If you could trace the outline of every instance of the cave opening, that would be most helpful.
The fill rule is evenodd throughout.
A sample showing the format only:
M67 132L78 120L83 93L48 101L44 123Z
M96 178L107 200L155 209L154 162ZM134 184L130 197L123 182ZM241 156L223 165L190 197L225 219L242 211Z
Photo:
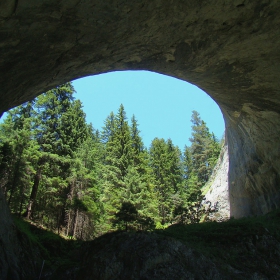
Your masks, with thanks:
M146 71L122 71L93 76L73 81L73 91L76 98L82 100L82 109L87 116L87 124L92 123L94 132L99 130L102 138L106 117L111 111L115 111L115 115L120 104L124 104L124 109L128 110L127 121L130 122L131 117L135 114L140 129L139 136L144 143L143 149L149 150L155 139L163 140L159 145L171 145L172 149L178 149L178 157L179 165L183 165L183 159L186 147L191 145L189 138L193 137L191 130L191 124L190 119L193 111L198 112L198 119L201 111L202 122L206 125L211 121L206 133L213 136L214 141L220 142L224 132L222 115L216 103L204 92L195 86L174 78ZM27 197L34 192L24 190L29 183L31 189L31 177L23 189L15 191L13 186L10 190L4 188L4 193L13 212L21 215L26 208ZM32 104L35 110L29 117L34 113L34 118L45 110L50 110L54 106L61 106L55 99L53 94L46 94L39 97ZM52 183L47 181L52 179L53 173L47 178L47 171L43 171L45 163L38 169L42 169L40 175L44 180L40 179L41 183L55 189L59 184L64 185L70 183L56 181ZM36 205L36 200L40 201L50 200L50 196L44 197L44 192L49 193L47 188L43 186L42 190L37 190L39 197L33 198ZM43 225L49 219L47 215L40 214L35 217ZM70 130L76 129L74 121L67 124ZM40 131L38 121L34 120L35 125L32 129ZM19 210L15 203L18 199L22 202ZM37 139L41 142L47 141L49 145L56 145L50 141ZM64 93L59 93L59 86L53 89L59 95ZM44 118L51 120L57 113ZM88 154L92 153L91 148L86 148ZM46 129L43 124L40 134ZM17 122L17 116L10 121ZM81 178L75 184L79 187ZM187 188L187 180L184 184L183 188ZM36 177L37 173L35 171L31 174ZM178 191L175 186L173 195ZM34 168L38 168L38 163L35 163ZM210 168L208 160L205 164ZM44 150L45 144L39 150ZM18 165L22 161L20 156ZM99 117L99 123L95 123ZM209 176L213 172L209 170ZM202 181L196 184L202 185ZM61 224L60 218L57 224ZM212 163L211 169L215 167ZM224 176L227 176L227 169ZM187 176L182 173L182 177ZM71 188L67 196L71 193ZM174 172L170 169L170 173ZM35 205L35 209L39 207Z
M255 2L244 5L240 3L230 3L226 5L219 3L214 7L211 3L196 3L192 5L178 1L167 3L127 3L124 8L117 0L111 6L100 2L95 6L88 2L69 1L58 3L54 5L43 2L33 7L24 2L14 2L1 12L1 74L0 114L8 109L33 98L38 94L70 80L91 75L121 70L147 70L165 74L194 84L209 94L219 105L224 117L229 148L230 165L229 170L231 215L237 217L263 214L279 206L280 197L279 182L280 163L279 158L279 67L277 67L279 59L279 36L278 32L279 18L276 13L280 9L277 1L265 5Z
M76 92L75 97L81 100L87 117L87 122L91 122L95 129L101 130L105 119L111 111L116 112L121 103L123 104L129 119L135 115L143 132L145 146L148 148L152 139L156 137L166 139L171 138L175 144L183 150L184 146L190 144L189 139L191 136L191 124L190 122L192 111L197 111L208 126L210 131L214 133L220 141L225 133L225 125L221 110L213 99L206 93L197 87L189 83L169 76L148 71L128 71L126 70L85 77L72 81Z
M216 1L214 5L212 1L109 1L58 1L44 0L33 5L28 1L2 1L0 5L0 50L0 115L9 109L33 98L57 85L82 77L119 70L147 70L166 74L197 85L211 96L219 105L224 117L229 148L229 187L231 216L237 218L255 215L261 215L280 207L280 146L279 49L280 1ZM4 261L2 279L9 278L19 279L33 264L26 266L26 257L21 255L16 236L4 199L0 196L1 220L0 234L2 238L0 253ZM245 262L247 271L250 264ZM37 278L33 275L26 278Z

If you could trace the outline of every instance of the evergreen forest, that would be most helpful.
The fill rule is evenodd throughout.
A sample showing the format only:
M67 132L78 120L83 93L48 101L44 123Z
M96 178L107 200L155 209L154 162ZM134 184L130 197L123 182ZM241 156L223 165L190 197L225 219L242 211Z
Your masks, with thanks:
M81 101L73 97L75 90L70 81L44 93L35 99L10 110L0 125L0 187L13 214L30 220L43 228L51 230L69 238L89 240L108 232L118 230L144 230L161 229L173 224L183 224L196 223L207 219L207 211L202 204L203 199L202 190L211 175L220 153L220 142L195 110L190 117L192 129L191 144L182 151L169 139L155 138L148 148L144 146L136 116L128 119L122 103L117 112L111 112L105 120L101 131L94 129L93 125L86 123Z

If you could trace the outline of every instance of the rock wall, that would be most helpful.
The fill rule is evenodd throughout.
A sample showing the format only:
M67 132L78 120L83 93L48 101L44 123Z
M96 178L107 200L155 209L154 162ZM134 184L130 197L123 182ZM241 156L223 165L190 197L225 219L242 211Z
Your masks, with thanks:
M11 216L3 194L0 188L0 222L1 226L0 227L0 279L8 279L8 277L11 279L20 279L20 276L18 275L19 267L18 268L19 260L15 248L13 244L18 240L15 233L15 228L13 224Z
M102 1L56 0L32 1L28 0L16 1L3 0L0 5L0 113L33 97L61 83L84 76L119 70L148 70L172 76L194 84L207 92L219 105L223 113L226 124L229 149L229 187L231 215L237 217L262 214L280 206L280 143L279 139L280 125L280 66L279 50L280 46L280 2L276 0L262 0L258 1L244 0L224 1L190 0L122 1L118 0Z
M155 234L140 233L136 234L125 233L121 233L111 238L106 236L100 239L97 246L93 243L90 250L84 254L82 264L84 268L78 275L77 279L133 279L205 279L209 277L212 279L225 279L225 275L222 274L212 261L206 258L201 254L189 248L179 241L169 238L163 238Z
M230 210L229 191L228 172L229 168L229 164L228 145L226 140L220 152L219 158L215 167L212 175L208 182L206 187L208 190L206 194L205 193L205 198L204 202L208 207L213 208L214 205L217 204L217 212L212 213L211 212L209 216L210 220L220 221L224 221L230 219Z
M40 269L42 264L42 258L39 251L37 243L32 243L30 239L19 231L14 224L8 207L4 196L0 188L0 256L0 280L4 279L13 280L37 279L40 273Z
M229 187L231 215L237 217L262 214L270 211L279 208L280 196L279 190L280 188L280 179L279 172L280 168L279 145L279 141L280 129L279 125L280 117L279 113L261 109L255 107L251 104L245 104L241 110L233 115L228 115L226 122L229 151Z
M252 280L279 279L280 275L279 261L280 259L280 243L276 238L263 228L256 226L259 230L255 230L250 234L246 233L232 234L229 228L226 236L219 236L221 229L216 222L216 229L208 230L208 236L206 232L204 236L204 253L194 249L195 245L168 237L152 233L132 233L126 232L103 236L88 244L83 253L81 260L80 268L76 268L76 275L69 273L65 273L56 279L109 279L158 279L162 280L177 279L241 279ZM188 232L183 232L179 225L177 229L183 237ZM207 251L207 255L203 254ZM238 228L241 229L239 224Z

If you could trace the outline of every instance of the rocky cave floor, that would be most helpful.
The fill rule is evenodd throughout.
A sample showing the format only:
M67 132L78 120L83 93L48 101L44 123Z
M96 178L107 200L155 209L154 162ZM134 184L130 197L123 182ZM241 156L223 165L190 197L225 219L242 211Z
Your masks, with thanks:
M280 211L274 211L262 217L252 218L245 218L238 220L233 219L222 223L211 222L191 225L174 225L164 230L158 230L151 232L114 232L106 234L91 241L86 242L71 240L66 240L51 232L40 229L21 220L16 220L17 234L22 247L21 259L23 260L21 270L22 279L38 279L41 272L41 279L132 279L280 279Z

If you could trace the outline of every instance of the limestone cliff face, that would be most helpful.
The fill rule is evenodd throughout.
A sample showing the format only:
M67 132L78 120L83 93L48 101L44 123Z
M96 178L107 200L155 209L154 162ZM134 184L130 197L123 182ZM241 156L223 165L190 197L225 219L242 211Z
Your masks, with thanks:
M226 1L222 0L212 1L203 0L147 1L109 1L48 0L32 2L28 1L5 0L0 3L0 113L31 98L61 83L84 76L119 70L149 70L168 75L193 83L208 93L219 105L224 115L227 131L229 150L229 179L230 211L232 216L239 217L265 213L280 206L280 78L280 52L280 2L276 0L248 1L242 0Z
M237 217L262 214L270 211L279 208L280 196L280 176L279 172L280 168L280 152L279 141L280 129L279 125L280 119L280 113L262 109L260 107L256 107L252 104L243 105L242 109L234 114L227 114L226 125L228 139L229 155L229 180L230 210L232 216Z
M213 173L206 187L207 187L208 191L205 195L204 203L210 207L213 207L217 202L217 207L218 211L210 214L210 220L221 221L226 220L230 218L230 208L229 193L229 189L228 174L229 166L228 145L226 140L221 150L221 152L215 168L214 167Z

